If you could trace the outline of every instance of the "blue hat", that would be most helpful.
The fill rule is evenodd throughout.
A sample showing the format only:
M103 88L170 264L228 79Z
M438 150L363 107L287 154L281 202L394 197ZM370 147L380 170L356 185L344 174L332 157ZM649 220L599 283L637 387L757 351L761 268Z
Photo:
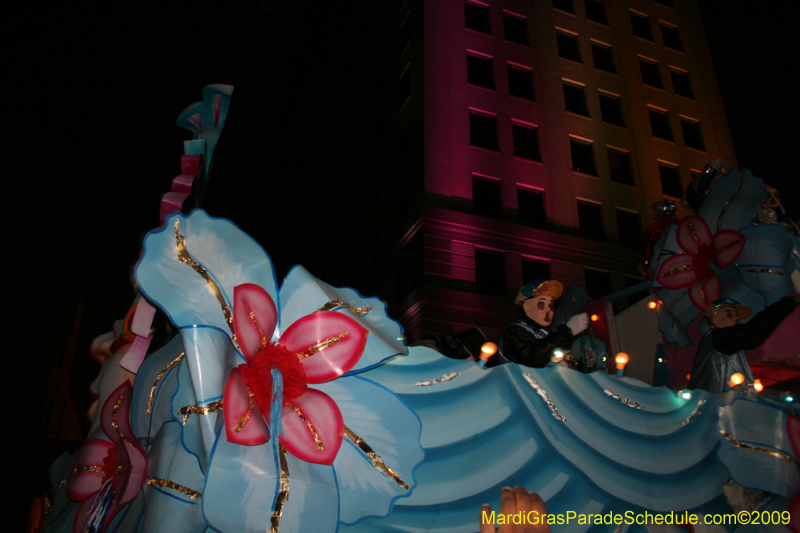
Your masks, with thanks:
M744 319L751 315L752 311L746 306L742 305L739 301L728 298L721 298L713 301L707 308L704 314L708 319L712 318L718 312L720 308L728 306L736 308L739 318Z

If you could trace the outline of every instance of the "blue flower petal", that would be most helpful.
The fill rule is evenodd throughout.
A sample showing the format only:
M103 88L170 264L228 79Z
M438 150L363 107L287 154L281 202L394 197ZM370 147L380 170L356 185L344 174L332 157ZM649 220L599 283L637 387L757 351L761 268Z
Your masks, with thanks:
M705 219L712 233L725 229L740 230L749 226L756 210L760 204L764 202L769 195L766 191L763 179L753 176L752 172L748 169L739 170L734 168L729 173L722 177L712 190L700 209L699 215Z
M178 327L201 325L213 326L230 334L231 330L223 312L224 304L232 308L234 287L244 283L254 283L263 287L278 305L277 287L272 261L260 245L230 221L210 217L204 210L196 209L188 217L179 213L171 215L163 228L149 233L145 239L144 254L136 268L137 283L145 296L164 310ZM208 280L189 264L180 261L176 241L176 223L179 223L179 233L184 235L186 249L195 261L203 268L219 290L217 295Z
M145 531L179 531L189 533L203 533L207 526L203 517L200 498L193 499L185 493L178 490L151 483L145 486L145 507L143 527ZM205 478L199 468L196 458L186 453L179 443L181 429L177 422L172 421L164 425L159 433L151 455L149 477L173 482L187 489L201 493L205 484Z
M334 287L314 277L303 266L297 265L288 274L280 289L281 305L281 316L280 331L284 331L295 321L321 308L332 301L338 300L357 308L372 308L363 316L353 312L345 307L338 307L333 309L348 315L370 331L363 355L356 365L348 374L355 374L380 364L398 355L407 353L403 338L403 330L400 324L388 316L385 302L375 297L365 297L352 288L340 288Z
M789 259L792 249L792 242L784 226L780 225L760 225L744 229L740 232L747 239L744 249L737 259L736 266L744 282L753 290L763 295L766 299L765 305L769 305L794 291L790 275L791 269Z
M729 406L720 408L716 434L721 442L718 455L730 472L731 478L737 483L747 488L762 490L791 499L800 489L800 468L787 431L787 415L778 409L743 398L738 398ZM737 442L751 447L738 446L725 435L728 435Z
M370 459L346 436L334 463L338 483L340 506L340 520L344 523L354 523L369 516L382 517L390 513L395 500L410 495L416 485L413 478L414 470L424 458L424 452L420 444L421 423L415 413L396 395L387 389L361 376L351 376L314 386L335 400L342 414L345 426L358 435L409 488L404 488L396 481L374 467Z
M334 469L331 465L324 465L305 462L287 454L287 461L289 473L289 497L284 506L283 512L280 523L280 532L297 532L336 533L338 525L338 511L339 503L337 493Z
M271 441L258 446L246 446L227 442L225 427L220 427L211 457L202 500L203 512L206 521L213 529L226 533L262 533L271 529L271 518L279 488L280 478L277 453ZM304 501L299 496L297 504L304 505Z
M154 353L145 358L139 369L133 385L131 400L131 422L134 434L147 442L156 435L164 423L173 419L171 412L170 401L177 388L177 363L168 368L170 364L183 352L183 348L180 337L176 336L166 345Z

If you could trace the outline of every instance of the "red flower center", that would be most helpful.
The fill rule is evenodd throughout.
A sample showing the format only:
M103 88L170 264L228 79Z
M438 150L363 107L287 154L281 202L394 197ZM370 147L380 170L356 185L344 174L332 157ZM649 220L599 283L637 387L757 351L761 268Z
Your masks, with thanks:
M249 365L245 364L239 367L246 383L261 411L265 416L269 416L273 381L271 371L276 368L280 370L283 378L283 406L287 405L291 401L305 393L307 389L307 379L305 371L301 362L296 355L283 346L275 343L268 343L255 357Z

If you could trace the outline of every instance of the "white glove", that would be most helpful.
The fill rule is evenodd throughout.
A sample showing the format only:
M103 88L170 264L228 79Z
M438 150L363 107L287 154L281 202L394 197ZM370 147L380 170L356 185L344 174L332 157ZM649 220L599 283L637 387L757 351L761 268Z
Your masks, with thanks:
M573 335L576 336L582 332L587 329L589 320L587 313L582 313L575 316L568 320L566 324L570 329Z

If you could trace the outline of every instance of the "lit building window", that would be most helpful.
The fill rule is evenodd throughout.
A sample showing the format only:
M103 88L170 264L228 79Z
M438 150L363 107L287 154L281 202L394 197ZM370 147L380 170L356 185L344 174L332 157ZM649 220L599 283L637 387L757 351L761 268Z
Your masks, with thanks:
M479 86L495 90L495 86L492 57L469 51L467 53L467 79L468 83Z
M473 174L472 179L473 205L473 214L498 219L503 219L502 189L500 180L490 178Z
M601 91L599 94L599 99L601 110L602 120L607 123L625 127L625 123L621 100L621 96Z
M674 141L670 120L669 113L665 110L658 108L650 107L648 108L652 134L655 137L670 141Z
M546 228L547 222L543 191L522 186L518 186L517 191L518 207L519 223L527 226L539 228Z
M623 184L633 186L635 183L630 160L630 153L625 150L609 147L607 147L610 175L612 181Z
M662 194L680 199L683 195L683 191L680 177L679 168L677 165L664 161L659 160L658 164L660 179L662 186Z
M619 235L620 245L631 248L640 249L642 245L641 230L641 218L639 213L616 208L616 217Z
M585 89L583 85L579 85L568 81L562 81L565 104L565 109L568 111L586 116L590 116L586 101Z
M502 252L475 247L475 269L476 291L480 293L501 296L506 294L506 288L505 258Z
M579 172L596 176L597 173L593 148L593 142L589 140L574 137L570 135L570 142L572 161L572 170Z
M477 31L491 35L492 34L489 15L489 6L482 4L466 1L465 4L465 27Z
M689 98L694 99L693 91L688 72L671 67L670 71L673 88L675 94Z
M701 129L700 124L697 120L682 116L681 115L680 120L685 146L699 150L704 151L706 150Z
M631 10L630 15L632 27L632 32L634 36L650 41L653 41L652 29L649 18L646 14Z
M582 60L578 43L577 34L570 33L561 31L557 31L557 38L558 52L559 56L571 60L582 63Z
M531 69L523 66L509 63L508 66L509 93L510 95L534 101L536 100Z
M640 56L639 57L639 62L642 79L643 84L658 88L663 89L663 83L658 62L654 60Z
M551 280L550 263L547 261L538 260L530 258L523 258L522 263L523 283L528 283L540 280Z
M591 21L605 25L609 25L604 7L603 0L585 0L586 18Z
M523 17L510 13L504 12L503 16L504 24L504 37L506 41L528 46L529 42L527 24L527 19Z
M660 25L661 27L662 38L664 46L679 51L683 51L683 49L679 31L676 26L661 21Z
M604 43L601 43L593 40L591 43L593 57L594 67L611 73L616 73L616 70L611 46Z
M604 228L602 213L602 204L580 200L578 200L577 205L578 209L580 233L581 237L593 240L604 241L606 236Z
M541 161L541 154L539 146L538 134L538 130L535 125L513 121L512 124L512 133L514 149L513 155L515 156L536 161Z
M499 150L497 131L497 120L495 115L471 109L469 113L470 123L470 144L474 146L480 147L492 150Z
M575 14L574 4L572 0L553 0L552 5L555 8L568 13Z

